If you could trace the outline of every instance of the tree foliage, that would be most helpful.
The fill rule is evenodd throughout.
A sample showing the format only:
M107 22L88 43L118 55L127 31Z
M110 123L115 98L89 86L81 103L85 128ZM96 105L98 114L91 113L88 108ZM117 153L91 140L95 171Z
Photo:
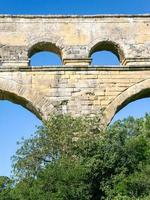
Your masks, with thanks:
M50 117L48 121L43 122L43 126L37 128L37 132L30 139L21 141L20 146L16 154L13 158L14 179L11 184L7 184L8 179L0 179L0 184L1 190L0 195L0 199L6 199L2 196L6 191L9 196L9 200L91 200L99 200L103 199L110 200L130 200L134 199L141 200L146 200L150 199L150 115L146 114L143 118L137 119L130 117L126 119L118 121L108 127L105 131L100 130L99 125L99 118L80 117L76 118L67 115L54 115Z
M1 176L0 179L0 199L5 200L11 200L11 193L10 195L11 190L11 186L12 182L11 179L5 176Z

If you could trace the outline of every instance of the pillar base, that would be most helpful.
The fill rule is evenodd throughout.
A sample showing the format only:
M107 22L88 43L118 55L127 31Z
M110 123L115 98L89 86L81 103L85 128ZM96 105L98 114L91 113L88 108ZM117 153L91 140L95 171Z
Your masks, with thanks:
M128 67L128 66L131 67L129 66L133 67L135 66L136 67L147 66L145 65L150 66L150 58L127 58L123 60L122 65L124 65Z
M7 68L5 67L10 68L28 68L29 66L28 65L28 61L23 61L17 62L19 61L15 62L17 61L2 61L0 67L1 68Z
M63 62L65 66L70 66L68 67L73 66L77 67L75 66L82 66L80 67L85 66L87 66L91 64L91 59L63 59Z

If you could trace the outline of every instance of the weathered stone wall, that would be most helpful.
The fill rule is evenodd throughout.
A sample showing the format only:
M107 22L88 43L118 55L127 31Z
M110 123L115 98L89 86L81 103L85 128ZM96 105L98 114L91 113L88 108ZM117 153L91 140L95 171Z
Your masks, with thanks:
M150 84L150 15L144 15L142 16L0 16L0 56L1 60L0 75L0 99L7 99L15 103L19 103L41 118L47 118L50 113L58 111L64 113L70 113L74 115L81 115L101 113L102 109L104 113L103 122L106 124L110 122L115 113L128 103L136 99L149 96ZM30 58L35 52L46 50L54 52L60 55L64 65L60 67L44 67L34 68L29 65ZM118 56L122 65L115 67L98 67L90 66L91 59L90 57L92 53L99 50L110 50Z
M107 124L118 110L119 106L123 106L124 101L128 101L127 103L133 100L133 95L137 94L141 91L150 88L150 70L138 68L136 68L136 71L129 68L59 68L31 68L33 69L11 70L6 70L2 69L0 73L0 91L2 91L2 98L10 100L21 104L33 112L38 116L47 118L47 116L53 112L58 111L65 113L70 113L74 115L96 114L101 112L101 109L103 109L106 116L105 117ZM134 98L142 97L144 96L137 96ZM147 84L144 83L149 80L149 84L146 82ZM139 87L139 83L143 85ZM128 93L128 89L131 88L129 92Z
M30 55L32 55L32 51L38 51L38 47L33 49L31 48L38 43L49 43L49 50L56 51L60 54L63 64L72 66L77 65L88 65L91 61L90 57L91 53L98 49L109 49L118 55L122 64L128 66L138 64L138 65L149 64L150 60L150 19L150 15L139 15L135 16L131 15L117 15L95 16L14 16L0 15L0 53L2 65L3 67L7 66L18 67L26 67L28 64Z

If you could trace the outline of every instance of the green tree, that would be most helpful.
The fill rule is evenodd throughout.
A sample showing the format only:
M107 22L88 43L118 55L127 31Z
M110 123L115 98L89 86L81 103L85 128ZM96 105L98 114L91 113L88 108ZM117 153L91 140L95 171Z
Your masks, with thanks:
M12 180L9 178L5 176L1 176L0 179L0 199L3 200L12 200L11 193L10 195L11 192Z
M106 195L108 199L145 199L149 198L150 190L150 148L150 142L149 137L150 131L149 127L150 123L150 115L146 114L144 118L136 119L132 117L121 121L118 121L108 128L107 132L107 137L109 141L106 140L107 145L107 149L109 148L108 153L105 148L105 155L109 154L108 155L108 164L112 159L111 168L111 173L105 178L104 189ZM112 151L112 157L110 155ZM110 144L110 148L108 144L108 143ZM107 160L105 163L107 164Z
M17 182L15 195L20 195L19 199L59 199L57 200L73 199L71 200L77 199L86 200L91 196L89 188L89 180L87 180L87 174L88 168L85 164L87 161L87 155L94 154L91 152L95 151L94 145L99 131L99 120L95 118L93 119L80 117L76 118L69 116L58 115L54 115L49 118L49 121L45 121L43 126L39 127L35 135L30 139L22 141L21 147L17 152L16 156L13 157L14 163L14 172ZM20 192L19 191L25 190L26 191ZM25 192L28 191L28 194ZM21 187L25 184L25 186Z
M43 126L39 127L35 135L30 139L22 141L21 146L13 160L14 160L14 172L16 184L11 194L15 200L67 200L99 200L103 199L110 200L122 200L141 199L146 200L150 199L150 115L146 114L143 118L138 119L130 118L115 122L104 131L99 129L99 117L92 118L84 117L74 118L70 116L54 115L50 117L48 121L45 121Z

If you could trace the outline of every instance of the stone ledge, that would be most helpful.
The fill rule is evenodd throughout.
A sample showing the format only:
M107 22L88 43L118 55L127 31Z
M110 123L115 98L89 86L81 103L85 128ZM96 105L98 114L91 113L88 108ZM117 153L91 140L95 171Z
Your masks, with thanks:
M144 14L105 14L89 15L56 15L58 14L54 15L18 15L20 14L16 15L4 14L0 14L0 18L109 18L111 17L116 18L121 17L126 18L130 17L134 18L139 17L144 17L149 18L150 16L150 14L148 13Z
M33 67L24 67L19 68L14 66L14 68L4 67L6 68L0 68L0 72L18 72L16 71L25 72L34 72L43 71L150 71L150 64L149 66L145 65L135 66L111 66L113 65L105 66L99 66L95 65L97 66L86 66L82 67L78 66L74 67L58 66L45 66L41 67L37 66Z

